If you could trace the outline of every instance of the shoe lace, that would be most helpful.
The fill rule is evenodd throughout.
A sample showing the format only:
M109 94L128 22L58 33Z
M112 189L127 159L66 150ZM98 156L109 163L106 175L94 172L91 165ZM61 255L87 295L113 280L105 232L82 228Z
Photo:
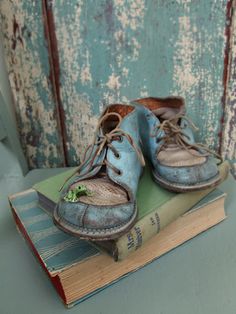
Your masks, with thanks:
M165 120L159 125L157 127L155 135L158 142L163 141L163 143L159 149L160 152L164 148L169 144L176 144L180 148L188 151L191 155L199 157L197 151L202 150L206 153L201 153L201 156L208 156L211 154L220 160L219 164L223 161L221 156L217 153L210 149L205 145L201 143L190 143L186 140L190 138L185 134L183 129L178 123L179 119L183 119L188 122L191 128L195 131L199 130L193 122L189 118L182 114L177 114L175 117ZM157 138L160 131L164 131L164 136Z
M121 171L116 167L109 162L106 157L103 159L102 163L93 164L95 159L101 154L104 149L110 148L118 159L121 156L117 150L111 143L115 140L122 140L124 136L129 142L134 149L142 166L145 166L145 161L142 152L138 146L134 142L131 136L126 132L119 128L122 120L122 117L118 113L112 112L104 115L99 119L98 124L96 128L94 138L91 144L87 148L84 154L84 157L82 162L75 170L65 181L61 187L59 191L61 191L70 178L73 177L76 173L80 171L83 166L91 159L90 163L89 161L87 172L82 175L84 175L88 173L95 168L104 166L109 167L115 172L119 175L121 175ZM119 122L115 128L109 132L104 134L102 132L102 125L105 120L110 116L114 116L118 117ZM93 151L93 147L97 144L97 148L92 158ZM86 158L87 153L90 149L90 152Z

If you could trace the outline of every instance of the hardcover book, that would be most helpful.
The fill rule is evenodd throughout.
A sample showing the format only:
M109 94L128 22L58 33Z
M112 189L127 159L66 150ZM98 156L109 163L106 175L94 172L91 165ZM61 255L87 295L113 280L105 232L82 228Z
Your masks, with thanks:
M25 239L37 259L47 274L58 293L65 304L70 307L78 303L96 293L120 279L135 271L188 240L220 222L225 218L224 205L224 193L218 190L214 191L208 195L194 208L170 224L157 234L150 239L138 250L133 252L124 260L116 262L108 255L94 247L91 243L69 235L61 231L53 224L52 219L41 207L39 200L39 195L36 190L31 189L20 193L10 196L9 200L11 205L13 215L18 229Z

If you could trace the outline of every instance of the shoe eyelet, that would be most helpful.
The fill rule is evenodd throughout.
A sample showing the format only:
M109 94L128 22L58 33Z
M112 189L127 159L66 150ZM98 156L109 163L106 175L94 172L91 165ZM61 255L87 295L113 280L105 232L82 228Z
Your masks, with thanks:
M118 176L120 176L124 173L120 170L118 170L117 173Z
M119 143L123 142L123 136L119 136L118 142L121 142Z
M114 153L114 155L116 159L120 159L121 157L120 153Z

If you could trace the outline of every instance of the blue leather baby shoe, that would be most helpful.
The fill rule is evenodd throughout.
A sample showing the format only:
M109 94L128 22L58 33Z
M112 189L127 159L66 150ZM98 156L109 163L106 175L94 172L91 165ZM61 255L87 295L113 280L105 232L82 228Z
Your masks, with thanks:
M192 130L195 126L185 115L185 109L184 100L179 97L170 97L168 98L151 98L139 99L135 101L137 107L139 119L140 130L143 146L143 152L151 161L153 168L153 176L156 182L167 189L178 192L185 192L203 189L217 185L220 179L217 165L212 155L217 155L212 152L205 146L195 142Z
M102 115L98 123L93 143L88 148L85 154L83 162L77 170L77 175L67 183L61 194L61 198L54 211L54 221L57 226L65 231L77 236L91 240L107 240L116 238L130 229L135 223L137 216L137 209L135 197L140 176L142 172L142 168L145 164L143 156L140 148L140 138L138 121L136 108L131 105L123 105L115 104L109 106Z

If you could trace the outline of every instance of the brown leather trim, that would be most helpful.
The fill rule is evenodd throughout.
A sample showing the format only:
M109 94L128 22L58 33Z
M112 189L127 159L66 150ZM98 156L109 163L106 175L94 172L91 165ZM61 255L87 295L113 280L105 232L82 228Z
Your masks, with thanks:
M143 105L148 108L148 109L153 110L164 107L179 108L183 106L184 106L184 99L180 97L175 97L159 98L150 97L146 98L141 98L134 101Z
M121 117L124 117L130 113L134 110L134 107L133 106L118 104L113 104L111 105L110 105L106 112L106 113L115 112L121 115Z

